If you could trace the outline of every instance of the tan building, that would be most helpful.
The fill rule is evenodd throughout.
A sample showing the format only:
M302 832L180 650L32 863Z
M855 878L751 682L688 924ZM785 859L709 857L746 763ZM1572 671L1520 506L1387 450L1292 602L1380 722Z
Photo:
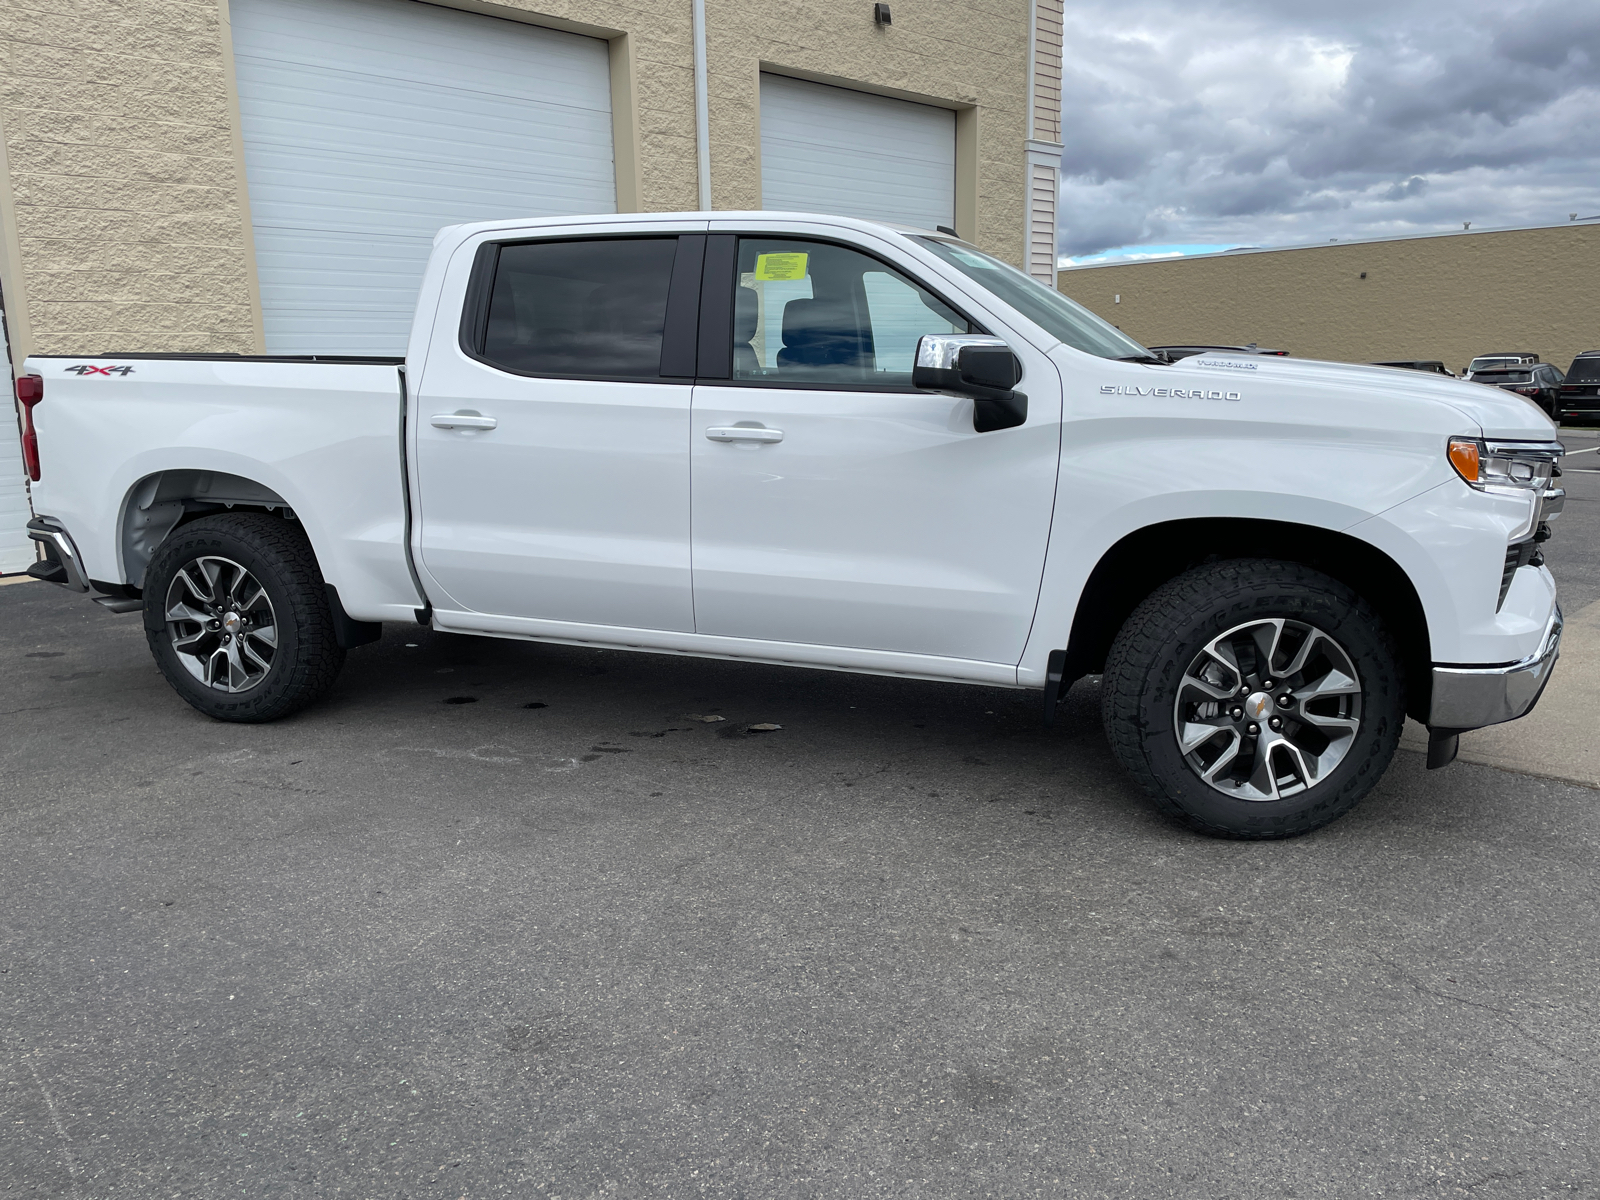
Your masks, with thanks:
M1530 351L1565 370L1577 351L1600 348L1600 221L1543 227L1451 233L1080 267L1060 272L1059 289L1148 345L1258 343L1301 357L1352 362L1439 359L1457 373L1478 353Z
M0 276L14 362L28 351L400 352L413 293L434 228L466 219L584 212L810 208L952 229L1045 278L1054 278L1062 0L910 0L769 4L748 0L441 0L43 0L0 7L4 92L0 113Z

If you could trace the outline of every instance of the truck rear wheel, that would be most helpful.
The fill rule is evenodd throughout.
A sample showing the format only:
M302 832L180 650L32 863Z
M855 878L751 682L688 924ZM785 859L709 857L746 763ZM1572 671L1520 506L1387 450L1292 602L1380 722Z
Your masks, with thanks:
M1394 754L1403 721L1403 683L1393 642L1377 613L1350 588L1303 565L1269 560L1233 560L1197 567L1162 586L1139 606L1121 629L1108 656L1102 692L1102 719L1113 751L1164 812L1199 832L1244 839L1284 838L1310 832L1350 810L1380 779Z
M145 629L154 658L169 683L191 706L215 719L242 722L264 722L281 718L317 700L332 686L343 663L325 583L310 545L297 525L263 513L235 513L201 518L178 529L157 551L147 571L143 588Z

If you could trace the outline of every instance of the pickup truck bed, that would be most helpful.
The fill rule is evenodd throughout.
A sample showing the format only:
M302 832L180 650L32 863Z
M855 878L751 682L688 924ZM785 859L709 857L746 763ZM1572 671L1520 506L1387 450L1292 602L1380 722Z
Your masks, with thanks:
M48 514L72 531L87 582L113 595L141 585L151 554L180 519L213 504L219 512L235 506L287 505L305 527L348 615L359 621L413 620L420 601L405 556L406 499L403 469L401 359L265 357L213 355L119 355L34 358L52 368L112 363L132 367L127 374L101 378L92 371L76 376L72 403L42 403L34 411L51 502ZM51 447L69 447L71 454L51 454Z

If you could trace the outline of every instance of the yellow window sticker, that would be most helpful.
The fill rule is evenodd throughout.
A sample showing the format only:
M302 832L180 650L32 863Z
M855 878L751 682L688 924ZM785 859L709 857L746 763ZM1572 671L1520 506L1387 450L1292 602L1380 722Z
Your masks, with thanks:
M797 252L761 254L757 256L754 274L754 279L759 282L800 280L806 277L807 271L808 254Z

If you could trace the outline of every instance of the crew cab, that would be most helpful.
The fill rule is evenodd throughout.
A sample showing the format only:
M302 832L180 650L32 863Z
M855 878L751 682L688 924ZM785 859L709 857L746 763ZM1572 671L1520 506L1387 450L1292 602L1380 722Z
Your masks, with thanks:
M1450 761L1459 731L1518 718L1536 702L1558 655L1562 619L1541 547L1562 504L1555 427L1526 401L1494 390L1395 370L1273 357L1199 354L1169 364L1069 299L950 234L809 214L715 212L479 222L440 230L423 281L405 358L115 354L34 355L19 383L41 558L33 573L141 617L157 665L187 703L222 721L269 721L313 703L332 683L347 653L399 622L476 635L745 660L1039 691L1047 722L1073 679L1100 674L1104 726L1115 753L1163 811L1205 833L1260 839L1304 833L1347 811L1387 769L1407 712L1431 728L1429 766Z

